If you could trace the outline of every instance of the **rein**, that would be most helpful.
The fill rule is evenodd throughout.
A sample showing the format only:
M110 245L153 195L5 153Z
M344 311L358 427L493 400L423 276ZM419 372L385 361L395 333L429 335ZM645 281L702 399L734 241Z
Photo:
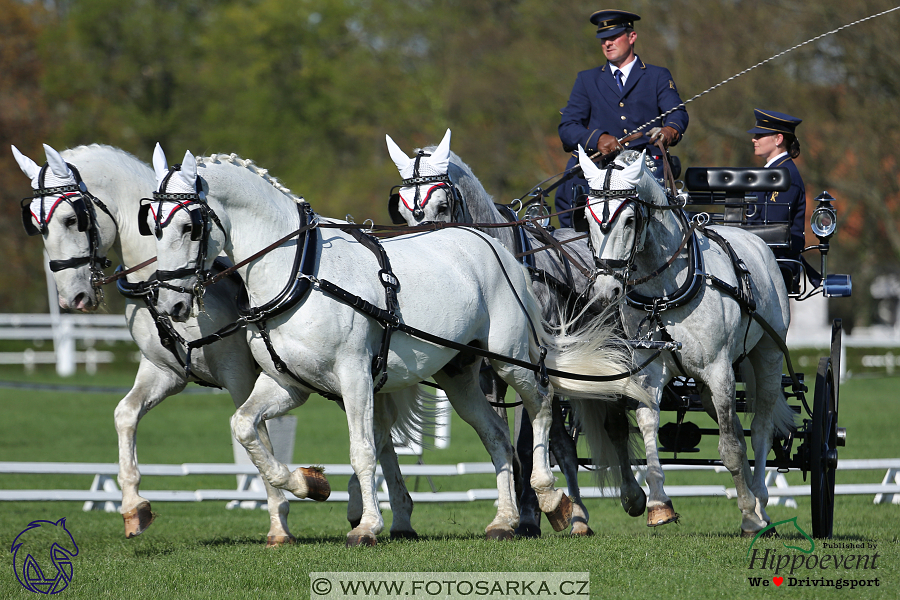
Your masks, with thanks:
M118 270L112 275L99 280L98 285L102 286L116 281L132 273L140 270L156 261L157 257L154 256L131 268L123 270Z

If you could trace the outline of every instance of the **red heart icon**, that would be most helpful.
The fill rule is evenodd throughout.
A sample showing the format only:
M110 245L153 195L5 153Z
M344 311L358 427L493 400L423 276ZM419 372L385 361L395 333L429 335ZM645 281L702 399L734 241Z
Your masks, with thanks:
M783 582L784 577L773 577L773 582L774 582L776 586L780 586Z

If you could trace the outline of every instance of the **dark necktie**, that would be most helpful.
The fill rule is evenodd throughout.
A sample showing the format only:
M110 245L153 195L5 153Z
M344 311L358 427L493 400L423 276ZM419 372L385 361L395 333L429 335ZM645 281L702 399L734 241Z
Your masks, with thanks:
M616 83L617 83L618 89L621 93L623 90L623 86L622 77L623 75L621 70L617 70L615 74Z

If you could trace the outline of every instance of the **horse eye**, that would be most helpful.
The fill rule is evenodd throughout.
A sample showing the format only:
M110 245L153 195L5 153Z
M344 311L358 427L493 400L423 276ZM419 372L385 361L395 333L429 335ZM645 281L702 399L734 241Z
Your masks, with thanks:
M192 231L192 224L186 224L182 226L182 235L189 235Z
M63 225L67 228L71 228L76 226L77 224L77 218L74 216L67 216L63 221Z

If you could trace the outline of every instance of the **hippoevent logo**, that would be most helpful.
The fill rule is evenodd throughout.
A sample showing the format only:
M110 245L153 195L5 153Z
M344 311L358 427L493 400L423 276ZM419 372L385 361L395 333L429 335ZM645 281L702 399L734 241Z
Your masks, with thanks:
M750 587L796 587L849 588L880 586L880 580L872 571L876 570L879 556L876 542L820 542L818 549L815 540L797 524L797 517L768 525L754 537L747 552L748 569L767 572L747 577ZM758 540L776 527L791 524L801 535L803 539L798 545L790 545L786 542L781 542L787 552L769 548L763 549L754 547Z
M40 520L31 522L15 539L10 550L13 554L13 566L16 577L23 587L32 592L44 594L56 594L66 589L73 577L73 567L72 560L79 552L73 537L66 527L64 517L55 522Z

